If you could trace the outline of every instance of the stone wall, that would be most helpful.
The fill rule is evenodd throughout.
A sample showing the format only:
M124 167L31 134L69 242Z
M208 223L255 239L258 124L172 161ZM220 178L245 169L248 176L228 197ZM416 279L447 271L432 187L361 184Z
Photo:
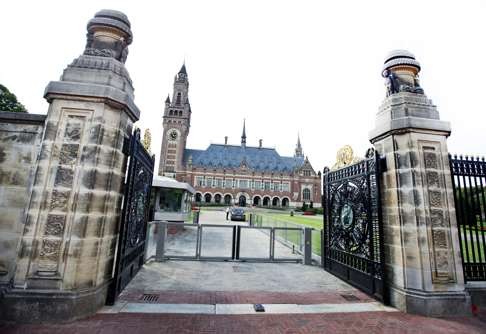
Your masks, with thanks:
M25 220L25 211L29 201L33 179L33 175L42 137L46 115L39 115L23 113L0 112L0 210L1 214L0 221L0 285L7 284L12 281L14 275L18 250Z

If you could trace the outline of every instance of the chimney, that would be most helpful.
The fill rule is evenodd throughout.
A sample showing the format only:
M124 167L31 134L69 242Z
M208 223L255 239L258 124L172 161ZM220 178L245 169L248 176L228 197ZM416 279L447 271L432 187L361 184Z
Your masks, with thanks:
M262 139L259 139L259 148L262 148Z
M225 145L227 145L228 140L228 136L223 137L225 138Z

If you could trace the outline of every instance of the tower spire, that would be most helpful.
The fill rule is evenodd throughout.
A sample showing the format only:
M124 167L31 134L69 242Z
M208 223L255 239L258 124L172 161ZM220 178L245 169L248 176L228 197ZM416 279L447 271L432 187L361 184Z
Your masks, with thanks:
M298 138L294 156L297 157L303 157L303 152L300 140L300 135L298 132Z
M185 63L185 59L184 62L179 72L178 73L178 74L182 74L187 75L187 73Z
M243 130L241 138L241 145L242 147L246 147L246 121L244 118Z

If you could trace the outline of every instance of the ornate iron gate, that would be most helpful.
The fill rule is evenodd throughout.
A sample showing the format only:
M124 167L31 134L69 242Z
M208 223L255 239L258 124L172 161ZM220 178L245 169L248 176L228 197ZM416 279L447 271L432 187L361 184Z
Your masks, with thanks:
M323 203L325 208L324 223L324 233L323 264L325 269L380 300L386 302L385 286L384 281L383 235L381 217L380 191L379 187L380 161L374 150L369 149L365 159L359 162L334 171L324 170L324 177L323 190L324 196Z
M131 138L125 140L123 151L129 158L124 191L123 206L116 257L115 258L115 268L114 277L109 289L107 303L112 305L119 294L126 286L144 264L145 239L149 215L150 193L152 182L154 166L154 157L147 152L140 141L140 130L137 128Z
M486 281L486 175L486 163L484 159L464 157L455 155L454 157L449 156L451 167L451 171L459 238L460 242L465 281Z

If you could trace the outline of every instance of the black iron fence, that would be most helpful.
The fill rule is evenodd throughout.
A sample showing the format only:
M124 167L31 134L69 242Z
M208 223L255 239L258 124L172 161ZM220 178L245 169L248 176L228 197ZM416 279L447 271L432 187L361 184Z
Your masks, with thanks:
M458 233L461 246L461 250L464 272L466 281L486 281L486 169L486 163L484 158L480 159L466 156L455 156L449 156L450 160L455 204L458 227Z

